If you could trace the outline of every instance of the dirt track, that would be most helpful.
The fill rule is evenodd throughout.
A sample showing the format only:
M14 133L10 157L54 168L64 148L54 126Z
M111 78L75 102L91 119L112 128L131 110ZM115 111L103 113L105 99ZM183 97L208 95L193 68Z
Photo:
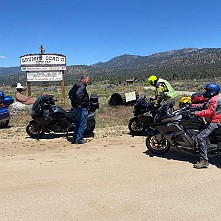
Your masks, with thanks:
M1 135L0 146L0 165L1 171L0 194L0 220L45 220L61 220L98 221L111 220L115 221L122 220L169 220L221 220L220 208L221 202L221 162L220 158L211 159L211 163L208 169L198 170L191 168L197 158L192 155L173 150L166 155L159 157L146 154L145 137L140 136L134 137L127 134L120 136L104 137L100 135L91 139L89 143L82 145L73 145L65 139L58 136L47 136L39 141L27 138L23 128L16 129L0 130Z

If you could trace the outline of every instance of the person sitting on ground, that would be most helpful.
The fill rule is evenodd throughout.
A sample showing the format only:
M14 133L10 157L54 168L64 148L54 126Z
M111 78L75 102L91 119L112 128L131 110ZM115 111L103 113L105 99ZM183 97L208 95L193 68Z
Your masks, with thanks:
M31 96L27 96L23 94L23 91L26 91L26 87L25 89L21 84L22 83L18 83L16 89L17 90L16 95L16 101L26 105L31 105L35 103L36 100L37 99Z
M151 85L155 87L156 89L155 94L155 98L153 99L158 101L157 102L159 105L162 101L166 101L170 99L171 98L175 98L177 94L176 92L169 83L169 82L165 80L154 75L151 75L147 80L145 83L146 86Z

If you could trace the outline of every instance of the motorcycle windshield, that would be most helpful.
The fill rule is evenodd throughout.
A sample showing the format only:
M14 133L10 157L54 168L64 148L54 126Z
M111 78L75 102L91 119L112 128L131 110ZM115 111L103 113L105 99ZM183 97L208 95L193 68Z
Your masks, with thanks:
M35 102L32 107L32 111L34 109L41 103L42 99L43 96L39 96Z
M172 98L171 98L165 102L161 105L160 109L168 110L169 108L173 108L174 104L175 104L175 100Z
M170 98L170 99L163 103L159 109L157 115L156 115L154 120L155 122L155 123L160 121L161 120L166 118L170 113L169 109L170 111L173 107L175 102L173 98Z

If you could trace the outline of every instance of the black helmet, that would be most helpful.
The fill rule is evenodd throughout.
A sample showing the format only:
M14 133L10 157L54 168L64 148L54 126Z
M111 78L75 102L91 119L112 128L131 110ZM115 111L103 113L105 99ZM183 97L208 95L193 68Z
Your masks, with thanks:
M214 96L219 94L220 90L220 89L219 85L218 85L214 83L209 83L208 85L207 83L204 87L205 91L206 90L203 95L203 97L208 98L210 98Z

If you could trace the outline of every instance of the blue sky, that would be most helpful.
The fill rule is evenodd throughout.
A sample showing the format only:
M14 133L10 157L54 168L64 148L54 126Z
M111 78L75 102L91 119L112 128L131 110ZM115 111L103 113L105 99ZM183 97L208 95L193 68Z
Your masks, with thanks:
M126 54L147 56L155 53L184 48L221 48L221 0L64 0L60 1L52 0L39 0L35 1L27 0L0 0L0 67L20 66L20 56L31 53L32 54L40 52L39 48L41 44L44 45L46 53L56 53L65 55L67 60L67 65L74 65L83 64L90 65L99 62L104 62L109 60L114 57Z

